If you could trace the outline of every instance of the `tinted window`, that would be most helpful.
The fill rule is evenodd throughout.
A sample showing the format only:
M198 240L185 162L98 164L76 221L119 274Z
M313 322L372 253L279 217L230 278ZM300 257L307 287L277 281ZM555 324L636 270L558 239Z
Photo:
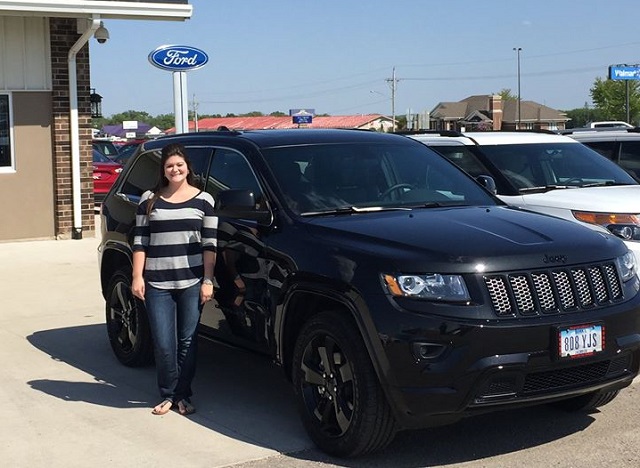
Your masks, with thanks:
M328 144L294 147L280 147L262 151L288 206L297 213L324 211L347 207L391 207L458 204L494 204L493 199L479 186L443 158L423 145L403 144Z
M6 95L0 95L0 168L9 168L13 165L11 147L10 135L11 131L9 109L10 109L9 102L9 96L5 94Z
M126 179L121 189L130 199L137 200L146 191L154 188L157 182L160 172L161 149L146 152L139 155L133 163L133 166L126 176ZM186 151L191 163L194 175L194 185L202 189L205 183L203 175L205 170L208 166L212 149L207 147L185 147Z
M615 150L616 142L584 142L585 145L596 151L611 160L615 160Z
M619 160L620 167L622 167L637 177L640 177L640 141L623 141L621 144Z
M636 184L633 178L617 165L586 146L577 142L575 143L549 143L498 145L483 145L481 149L488 159L510 179L513 174L513 184L519 188L542 187L548 185L569 185L580 186L589 184L604 183Z
M258 203L260 202L262 191L255 175L250 165L244 156L240 153L234 150L221 148L216 148L213 153L213 157L206 186L206 190L215 198L219 191L229 189L243 189L252 191L254 194Z

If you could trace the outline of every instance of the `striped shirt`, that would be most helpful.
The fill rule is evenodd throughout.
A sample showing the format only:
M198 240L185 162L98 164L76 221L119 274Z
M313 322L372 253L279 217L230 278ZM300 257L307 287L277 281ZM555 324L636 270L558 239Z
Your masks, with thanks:
M136 225L133 246L133 251L144 251L146 255L145 270L145 279L150 285L159 289L183 289L198 283L204 275L203 250L216 251L218 218L214 215L214 200L210 194L202 191L189 200L179 203L170 203L158 197L155 201L151 213L147 216L147 204L153 192L147 191L142 196L136 212Z

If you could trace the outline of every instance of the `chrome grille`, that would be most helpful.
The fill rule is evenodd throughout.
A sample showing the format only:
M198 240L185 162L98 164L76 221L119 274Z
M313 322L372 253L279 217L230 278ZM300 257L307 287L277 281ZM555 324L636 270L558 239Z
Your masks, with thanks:
M614 263L562 268L523 273L509 273L483 276L494 310L499 316L530 315L557 313L588 308L600 307L623 298L622 288Z

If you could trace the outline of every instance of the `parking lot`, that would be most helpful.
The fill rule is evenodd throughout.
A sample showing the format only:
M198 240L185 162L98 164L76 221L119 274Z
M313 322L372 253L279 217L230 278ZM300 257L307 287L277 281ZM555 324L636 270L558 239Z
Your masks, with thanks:
M150 409L157 401L154 368L132 369L119 365L111 353L104 328L104 308L98 285L96 237L79 240L0 243L0 355L3 375L0 397L4 403L0 427L0 456L4 467L79 467L94 466L179 467L356 466L474 466L492 467L525 466L598 466L635 467L640 465L639 401L640 385L635 384L599 413L567 415L546 407L475 417L450 426L400 434L384 452L357 460L334 460L315 450L306 435L295 411L291 390L278 368L262 357L203 340L194 389L199 413L188 419L173 412L161 417L151 415Z

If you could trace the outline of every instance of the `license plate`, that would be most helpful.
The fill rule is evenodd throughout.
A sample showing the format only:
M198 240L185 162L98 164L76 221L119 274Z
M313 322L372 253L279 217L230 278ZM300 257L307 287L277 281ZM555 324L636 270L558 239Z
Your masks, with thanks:
M575 358L588 356L603 351L604 347L604 326L597 324L589 324L571 327L559 330L559 356L562 358Z

